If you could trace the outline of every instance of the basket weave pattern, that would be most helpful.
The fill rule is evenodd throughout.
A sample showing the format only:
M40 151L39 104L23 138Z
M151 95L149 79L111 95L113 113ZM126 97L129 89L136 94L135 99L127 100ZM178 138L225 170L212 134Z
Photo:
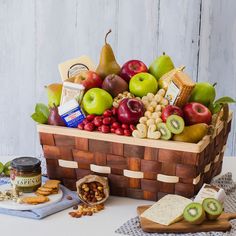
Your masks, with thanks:
M144 146L133 145L71 136L44 132L40 132L40 140L46 160L48 177L54 179L60 179L64 185L75 191L75 182L86 175L91 174L96 174L108 177L111 195L124 196L134 198L151 200L155 201L164 195L169 193L173 193L188 197L191 197L196 194L204 183L209 183L213 177L221 172L224 151L231 125L231 120L225 128L221 130L207 146L199 153L172 150L164 148L157 148L145 146L145 139Z

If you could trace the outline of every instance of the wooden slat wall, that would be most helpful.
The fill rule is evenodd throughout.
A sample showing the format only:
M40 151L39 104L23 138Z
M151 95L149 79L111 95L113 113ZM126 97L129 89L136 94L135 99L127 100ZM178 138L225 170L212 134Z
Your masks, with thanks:
M235 97L236 85L236 71L234 67L236 60L236 47L234 43L236 36L236 15L234 11L236 4L234 0L150 0L59 0L36 1L32 0L0 0L0 79L1 83L0 102L0 155L13 155L22 154L35 155L41 152L34 122L30 120L30 115L33 111L35 102L46 102L46 96L44 86L53 82L60 81L57 65L62 61L85 54L90 55L94 61L98 63L100 51L104 41L104 35L110 27L113 31L109 40L117 56L117 60L121 64L127 60L135 58L143 60L147 64L164 51L171 56L177 66L184 64L188 73L197 81L203 81L218 82L217 91L219 96L227 95ZM235 143L236 139L236 122L234 122L228 144L226 155L236 155ZM236 112L236 105L230 107Z

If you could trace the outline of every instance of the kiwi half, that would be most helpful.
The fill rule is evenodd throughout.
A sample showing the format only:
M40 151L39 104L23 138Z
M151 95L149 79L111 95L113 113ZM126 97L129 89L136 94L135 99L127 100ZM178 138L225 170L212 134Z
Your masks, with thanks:
M165 123L159 123L157 126L158 131L161 133L161 139L166 140L167 140L171 139L172 135L170 131L167 127Z
M0 162L0 173L1 175L4 169L4 165Z
M204 199L204 200L202 204L204 209L206 213L207 218L210 220L214 220L218 218L221 214L223 210L223 207L221 203L217 200L213 198L208 198Z
M196 203L195 202L188 204L185 208L183 214L184 219L190 223L193 224L201 224L205 219L205 212L202 205L200 203Z
M167 118L166 122L167 128L174 134L179 134L183 132L185 126L184 119L181 117L177 115L171 115Z

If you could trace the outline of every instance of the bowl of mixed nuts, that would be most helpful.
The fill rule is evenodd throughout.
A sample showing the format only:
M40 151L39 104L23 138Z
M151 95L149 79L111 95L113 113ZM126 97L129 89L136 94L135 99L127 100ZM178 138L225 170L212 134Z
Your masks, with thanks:
M95 175L88 175L81 179L76 182L77 192L79 197L81 201L89 205L95 205L100 204L106 201L109 196L109 188L107 178Z

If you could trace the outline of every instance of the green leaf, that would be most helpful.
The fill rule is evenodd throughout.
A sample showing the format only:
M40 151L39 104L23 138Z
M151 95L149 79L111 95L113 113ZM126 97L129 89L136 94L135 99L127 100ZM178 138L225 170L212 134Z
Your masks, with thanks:
M214 104L213 107L213 114L215 114L219 112L221 110L222 106L223 105L216 103L218 104Z
M42 113L47 119L49 115L49 113L50 113L48 108L45 104L39 103L37 103L35 107L35 113Z
M48 118L46 117L45 116L43 113L39 112L36 113L36 112L32 114L31 117L33 120L41 124L43 124L47 123Z
M215 101L214 104L218 104L231 103L236 103L236 102L233 98L225 96L226 97L222 97Z

